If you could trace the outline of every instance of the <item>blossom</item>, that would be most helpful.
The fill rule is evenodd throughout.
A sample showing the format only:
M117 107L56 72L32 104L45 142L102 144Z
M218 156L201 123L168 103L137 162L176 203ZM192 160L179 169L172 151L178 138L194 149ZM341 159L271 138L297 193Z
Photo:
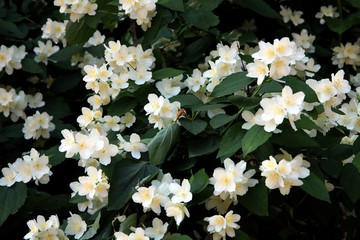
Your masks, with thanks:
M207 231L212 234L213 234L214 239L226 238L226 235L230 237L234 237L235 233L234 229L238 229L241 227L235 222L238 222L241 218L239 214L233 214L233 211L228 211L230 212L226 213L225 217L221 215L215 215L211 217L206 217L204 220L210 223L207 227Z
M169 224L167 223L163 223L163 221L158 218L154 218L152 221L152 227L149 227L145 229L145 235L155 240L159 240L163 239L164 235L166 234L167 228Z
M130 142L125 142L123 143L123 147L126 152L131 152L132 157L138 159L140 159L141 155L141 152L145 152L148 151L146 144L140 142L140 137L138 134L134 133L130 135Z
M188 180L186 179L185 178L180 186L178 183L170 183L169 188L170 192L174 195L171 197L171 201L174 203L187 202L191 201L192 197L192 193L190 191L190 184Z
M49 57L58 51L59 51L60 48L57 46L53 46L51 41L49 40L48 40L45 45L42 41L38 41L38 47L36 47L35 46L34 51L36 55L34 59L37 62L43 62L46 66L48 63L48 57Z
M269 75L269 69L267 65L263 62L255 58L254 63L251 63L247 64L246 69L247 67L248 72L246 76L254 78L257 78L257 84L260 85L261 85L265 78L265 77Z
M65 233L68 235L74 235L75 240L76 239L79 239L85 232L87 228L87 226L86 222L82 220L81 216L77 214L74 214L70 213L71 215L67 220L67 225L65 229Z
M184 203L174 203L170 201L165 205L166 215L169 217L174 217L176 224L178 225L178 227L185 217L185 216L190 217L190 214Z

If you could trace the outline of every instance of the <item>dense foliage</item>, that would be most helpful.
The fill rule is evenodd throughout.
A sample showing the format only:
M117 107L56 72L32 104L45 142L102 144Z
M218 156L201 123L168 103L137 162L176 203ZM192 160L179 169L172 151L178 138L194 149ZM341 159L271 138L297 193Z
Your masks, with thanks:
M358 0L325 0L321 1L269 0L57 0L53 1L33 0L0 0L0 169L0 238L21 239L227 239L359 239L360 190L360 102L360 5Z

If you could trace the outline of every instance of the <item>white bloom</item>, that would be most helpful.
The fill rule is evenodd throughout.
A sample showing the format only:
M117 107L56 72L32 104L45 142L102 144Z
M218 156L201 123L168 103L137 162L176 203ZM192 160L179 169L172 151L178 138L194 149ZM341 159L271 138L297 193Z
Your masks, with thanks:
M152 221L152 227L149 227L145 229L145 235L156 240L162 240L167 230L167 228L169 224L167 223L164 224L159 218L154 218Z
M79 239L85 232L87 228L87 226L86 222L82 220L81 216L77 214L74 214L70 213L71 215L67 220L67 225L65 229L65 233L68 235L74 235L75 240L76 239Z
M140 137L138 134L134 133L130 135L130 142L124 142L123 145L124 150L128 152L131 152L132 157L137 158L135 159L140 159L141 155L141 152L145 152L148 151L146 144L140 142Z

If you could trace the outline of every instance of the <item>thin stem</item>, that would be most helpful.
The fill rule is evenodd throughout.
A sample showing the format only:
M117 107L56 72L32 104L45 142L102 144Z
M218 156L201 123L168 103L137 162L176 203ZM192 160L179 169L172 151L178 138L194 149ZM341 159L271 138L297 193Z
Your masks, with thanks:
M130 29L133 42L133 45L136 46L138 45L138 40L136 30L136 24L135 20L130 20Z

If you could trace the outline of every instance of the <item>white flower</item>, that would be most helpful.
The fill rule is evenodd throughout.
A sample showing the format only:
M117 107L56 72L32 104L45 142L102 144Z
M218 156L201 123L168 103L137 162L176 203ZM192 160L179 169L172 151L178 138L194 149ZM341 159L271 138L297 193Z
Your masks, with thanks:
M154 186L150 186L148 187L140 187L136 189L137 191L132 195L132 199L134 202L142 204L143 208L144 208L144 212L148 210L150 207L154 197L155 192L155 188Z
M257 78L257 84L260 85L264 81L265 77L269 75L269 69L267 65L263 62L255 58L254 63L251 63L247 64L246 69L247 67L248 72L246 76L254 78Z
M261 118L265 121L269 121L273 120L276 124L281 124L283 121L286 114L286 110L282 102L282 100L280 96L276 96L276 97L270 99L268 98L263 98L260 102L260 104L264 111L261 116Z
M191 201L192 197L192 193L190 191L190 184L188 180L186 179L185 178L180 186L178 183L170 183L169 188L170 192L173 194L175 194L171 197L171 201L174 203L178 203L183 202L187 203L187 202Z
M175 220L178 227L183 220L185 216L190 217L190 214L184 203L174 203L170 201L165 205L166 215L169 217L174 217Z
M126 152L131 152L132 157L138 159L140 159L141 155L141 152L145 152L148 151L146 144L140 142L140 140L141 140L139 135L135 133L134 133L130 135L130 142L125 142L123 143L123 147Z
M87 226L86 222L82 220L81 216L77 214L74 214L70 213L71 215L67 220L67 225L65 229L65 233L68 235L74 235L75 240L76 239L79 239L85 232L87 228Z
M152 221L152 227L149 227L145 229L145 235L156 240L162 240L167 231L168 223L163 224L162 220L161 220L158 218L154 218Z
M282 95L281 96L282 102L286 110L289 114L299 114L303 107L305 94L302 92L298 92L294 94L293 93L292 89L288 86L285 86L282 91Z

